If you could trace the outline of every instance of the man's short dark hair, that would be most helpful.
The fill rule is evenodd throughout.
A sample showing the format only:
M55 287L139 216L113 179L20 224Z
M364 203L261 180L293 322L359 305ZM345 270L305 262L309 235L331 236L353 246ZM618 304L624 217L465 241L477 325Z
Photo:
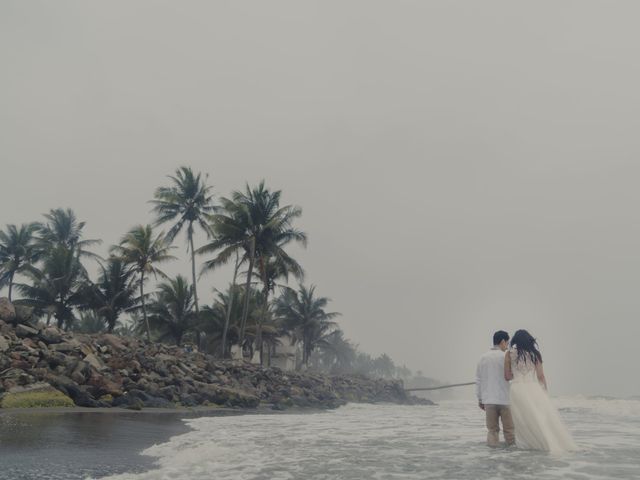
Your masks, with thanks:
M504 331L500 330L500 331L495 332L493 336L493 345L499 345L504 339L504 341L508 341L510 337L508 333Z

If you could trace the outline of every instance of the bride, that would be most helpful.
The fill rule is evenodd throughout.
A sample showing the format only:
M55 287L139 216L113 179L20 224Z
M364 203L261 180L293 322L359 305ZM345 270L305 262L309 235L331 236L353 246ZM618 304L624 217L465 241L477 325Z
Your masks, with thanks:
M517 446L522 448L547 451L557 453L578 449L563 423L547 392L547 387L542 364L542 357L537 347L536 340L525 330L518 330L514 335L510 343L511 347L506 353L504 368L505 379L511 382L510 390L511 410L515 428Z

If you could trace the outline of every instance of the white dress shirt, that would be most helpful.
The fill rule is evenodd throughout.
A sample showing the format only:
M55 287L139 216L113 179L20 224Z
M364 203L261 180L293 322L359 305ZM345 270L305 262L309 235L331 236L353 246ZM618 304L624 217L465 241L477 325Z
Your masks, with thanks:
M483 404L505 405L509 405L509 384L504 377L504 368L505 354L499 347L495 346L481 357L478 363L476 374L476 392L479 402Z

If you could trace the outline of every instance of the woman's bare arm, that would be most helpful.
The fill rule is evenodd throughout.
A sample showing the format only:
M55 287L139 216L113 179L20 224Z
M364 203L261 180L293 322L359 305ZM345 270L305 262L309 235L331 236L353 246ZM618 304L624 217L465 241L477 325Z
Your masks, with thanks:
M537 378L539 382L544 388L546 391L547 389L547 385L542 363L542 361L537 361L536 364L536 372Z
M509 381L513 379L513 375L511 367L511 362L510 353L508 350L505 355L504 368L504 377L506 381Z

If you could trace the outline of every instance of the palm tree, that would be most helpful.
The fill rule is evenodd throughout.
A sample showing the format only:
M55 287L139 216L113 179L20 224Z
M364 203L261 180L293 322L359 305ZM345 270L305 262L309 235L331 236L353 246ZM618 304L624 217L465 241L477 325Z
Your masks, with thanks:
M94 240L90 239L82 240L82 231L86 222L79 222L74 212L70 209L65 209L57 208L44 215L46 222L39 225L38 229L39 237L38 241L40 249L46 252L56 246L62 246L70 250L77 250L81 257L101 258L99 256L87 250L87 247L100 244L102 240Z
M215 299L212 305L203 307L200 328L207 334L208 342L212 352L227 352L232 344L239 343L239 334L245 295L244 288L231 283L226 293L218 291ZM260 294L255 288L251 288L249 296L249 320L256 324L261 314L259 307L260 303ZM238 302L233 300L238 297Z
M231 286L229 288L228 295L225 299L225 313L221 331L222 333L220 354L222 358L226 358L228 350L228 344L227 340L231 317L232 311L235 305L235 299L237 295L237 277L241 261L238 250L235 253L235 262ZM220 302L216 302L213 306L218 306ZM223 295L220 291L218 295Z
M227 263L234 253L242 252L241 263L248 262L245 286L245 290L249 291L256 259L272 257L285 264L292 264L296 262L283 250L292 240L306 247L307 237L305 233L292 227L293 221L301 215L301 208L292 206L280 207L281 191L270 191L262 182L253 189L247 185L244 192L238 191L232 192L231 199L221 198L221 212L213 215L211 225L213 241L199 249L199 253L217 253L216 257L206 262L203 269L212 269ZM239 339L241 345L244 339L249 309L249 297L245 296Z
M188 249L191 255L192 277L194 295L195 311L199 313L195 259L195 252L193 239L194 229L194 224L198 224L204 231L208 232L208 222L210 214L214 212L213 199L211 193L212 187L206 185L206 176L204 180L199 172L196 176L190 167L181 167L175 171L175 176L169 176L172 182L170 187L160 187L156 190L153 210L157 216L155 226L170 222L174 223L167 234L168 240L172 242L182 229L186 226Z
M173 279L169 279L158 286L159 290L154 301L149 306L149 322L159 334L159 340L173 339L177 346L181 343L183 336L197 325L198 316L194 309L194 300L193 289L183 276L178 275Z
M111 248L112 253L121 258L124 263L130 266L139 276L138 280L143 317L147 333L147 340L151 340L151 333L146 308L144 289L144 284L149 275L167 277L156 265L160 264L176 258L169 254L172 247L163 233L155 235L151 226L138 225L130 230L121 240L120 244Z
M0 287L8 284L8 300L12 301L12 292L15 276L33 264L37 258L37 252L34 233L38 230L38 226L35 222L27 224L22 224L19 228L15 225L7 225L5 231L0 231Z
M81 312L78 322L73 325L73 332L92 334L100 333L104 331L105 324L103 318L94 312Z
M263 364L262 327L267 325L267 318L269 314L269 294L274 291L277 285L277 280L282 279L288 281L289 275L293 274L298 280L302 280L304 276L304 272L301 266L293 259L289 256L287 262L283 261L282 257L263 257L258 258L258 270L261 281L263 285L262 292L262 303L261 308L262 314L260 320L257 324L257 337L256 335L257 346L260 352L260 362Z
M276 301L275 306L275 312L281 319L285 328L290 332L294 341L302 341L303 353L302 363L307 367L310 355L327 333L334 329L336 324L330 320L341 314L334 312L326 312L325 309L330 300L326 297L315 297L315 286L306 287L302 284L297 292L287 287Z
M139 319L136 315L132 315L132 318L128 321L119 321L115 329L114 328L114 333L120 336L125 337L138 337L141 333L137 327L139 323ZM144 332L144 326L141 332Z
M336 329L323 337L318 343L318 349L320 353L319 358L319 363L327 370L331 373L338 372L343 373L351 370L356 356L356 348L349 340L344 337L344 332L340 329Z
M390 378L394 375L396 368L394 363L392 359L385 353L374 359L373 364L373 368L374 372L378 374L379 377L384 378Z
M49 251L43 259L41 268L30 267L22 273L31 280L31 284L16 284L24 298L19 303L34 307L36 314L40 316L47 314L47 325L52 315L56 318L58 327L70 329L75 319L73 309L82 304L82 292L86 289L87 283L86 272L80 261L78 252L69 249L62 245L58 245Z
M114 329L122 313L129 312L136 308L140 300L137 295L138 286L135 278L136 272L132 269L127 267L120 257L110 256L106 264L100 263L100 270L98 282L87 287L84 293L84 309L91 309L106 322L107 330L110 334Z

